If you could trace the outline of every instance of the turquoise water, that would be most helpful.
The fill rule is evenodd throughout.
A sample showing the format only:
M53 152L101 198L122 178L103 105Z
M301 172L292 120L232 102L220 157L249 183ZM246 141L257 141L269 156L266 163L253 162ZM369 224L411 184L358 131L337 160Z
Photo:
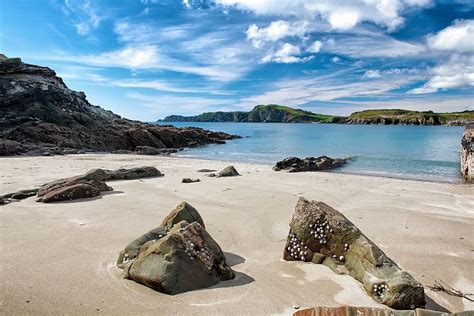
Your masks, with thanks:
M297 156L301 157L326 155L332 157L353 157L352 161L337 172L365 174L401 178L447 182L460 182L459 165L460 143L464 128L452 126L404 126L358 125L310 124L234 123L204 123L180 122L171 124L178 126L193 126L240 135L245 138L230 141L224 145L211 145L182 151L179 155L210 159L257 163L272 163L290 156Z

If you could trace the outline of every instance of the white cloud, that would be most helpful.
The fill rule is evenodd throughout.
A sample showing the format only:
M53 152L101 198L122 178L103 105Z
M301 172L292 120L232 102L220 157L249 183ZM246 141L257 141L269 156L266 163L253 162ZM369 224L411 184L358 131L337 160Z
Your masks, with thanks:
M345 30L351 29L352 28L359 22L360 18L360 16L358 12L354 10L350 10L346 11L336 11L330 14L329 17L329 22L334 29Z
M259 15L286 16L294 16L303 20L311 20L320 17L328 21L331 26L336 29L348 29L353 27L359 23L365 21L374 23L390 30L394 30L403 24L404 20L401 15L407 8L414 7L425 7L431 4L431 0L355 0L351 1L343 0L263 0L259 1L253 0L215 0L216 3L225 6L234 6L243 10L249 10Z
M275 42L289 36L295 36L302 37L313 28L311 26L307 21L300 21L291 23L281 20L271 22L269 26L260 28L255 24L250 25L246 31L247 36L247 40L250 40L255 48L261 48L267 42Z
M422 86L411 90L407 93L415 94L434 93L441 89L447 89L467 87L474 87L474 55L469 56L454 54L448 61L431 69L432 78Z
M376 78L380 78L382 76L379 70L369 70L365 72L363 76L365 78L371 79Z
M341 37L330 40L334 41L332 44L328 42L323 51L357 58L372 57L389 57L414 56L419 54L425 50L424 46L415 43L403 42L382 34L372 34L368 35L364 35Z
M89 0L81 2L77 2L73 0L65 0L64 2L65 6L64 6L63 10L71 19L75 27L78 34L84 36L89 35L94 29L98 28L102 20L102 16L99 16Z
M320 50L323 44L321 43L323 42L316 40L318 41L314 41L312 45L308 48L308 51L312 53L318 53Z
M282 63L294 63L305 62L311 59L311 57L296 57L302 54L300 48L289 43L285 43L282 47L275 52L271 51L261 59L263 63L271 62Z
M474 52L474 20L456 20L454 24L442 30L436 34L428 37L428 43L429 47L437 50L452 51L462 53Z

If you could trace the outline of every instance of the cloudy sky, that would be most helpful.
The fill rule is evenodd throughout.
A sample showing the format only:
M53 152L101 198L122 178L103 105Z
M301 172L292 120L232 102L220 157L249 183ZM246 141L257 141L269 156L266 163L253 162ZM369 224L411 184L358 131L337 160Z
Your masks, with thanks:
M91 102L130 118L151 121L171 114L192 115L207 111L226 110L248 110L257 104L275 103L330 114L345 114L367 108L403 108L419 110L449 111L474 110L474 2L466 0L176 0L3 0L0 4L0 51L10 57L20 57L26 62L52 67L71 89L85 91Z

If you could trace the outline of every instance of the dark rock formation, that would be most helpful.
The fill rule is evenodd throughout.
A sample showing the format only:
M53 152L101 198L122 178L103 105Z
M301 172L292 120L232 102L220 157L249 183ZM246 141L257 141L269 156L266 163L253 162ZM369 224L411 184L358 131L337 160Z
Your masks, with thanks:
M206 173L210 172L214 172L218 170L212 169L199 169L201 170L197 170L197 172Z
M36 195L39 189L35 188L36 189L30 189L20 190L16 192L0 195L0 205L4 205L16 200L22 200Z
M178 149L172 148L161 148L161 149L153 147L147 146L137 146L135 149L135 153L141 155L169 155L169 154L178 152Z
M369 295L378 302L395 309L412 309L425 306L424 287L409 274L401 269L389 258L351 222L339 212L322 202L310 201L300 198L295 208L290 225L290 230L283 255L285 260L299 260L325 264L336 272L349 274L361 283Z
M474 182L474 125L469 125L465 129L461 143L461 173L465 180L469 182Z
M213 173L207 175L210 177L225 177L238 176L240 175L237 171L234 166L227 166L222 170L216 173Z
M114 190L104 182L111 180L128 180L152 177L157 177L162 176L160 171L153 167L136 167L138 168L125 169L125 168L114 170L94 169L82 175L56 180L44 185L39 189L37 194L38 198L37 201L47 203L52 202L72 200L99 196L101 192Z
M58 188L47 192L41 197L36 201L40 202L47 203L53 202L73 200L94 197L101 195L101 190L100 186L101 182L91 181L84 182L74 183L76 184L67 185Z
M182 183L191 183L200 182L200 179L196 178L197 179L189 178L183 178L182 181Z
M218 132L214 132L192 127L180 128L148 124L123 118L111 112L90 104L87 100L84 93L70 90L52 69L23 63L19 58L5 58L3 55L0 59L0 155L13 155L26 153L40 155L51 155L62 153L63 149L72 150L86 150L110 152L117 150L134 150L138 146L148 146L158 148L173 148L190 147L213 143L221 143L239 136ZM58 148L52 151L41 149L46 146Z
M467 311L453 314L445 312L439 312L431 310L421 309L418 308L414 310L397 310L377 308L367 307L343 306L338 307L316 307L304 309L297 311L292 315L297 316L351 316L355 315L368 316L463 316L472 315L473 311Z
M321 171L330 170L343 166L347 163L348 159L335 159L325 156L318 157L307 157L302 159L295 157L290 157L276 163L276 164L273 168L274 171L287 170L290 172Z
M167 216L159 227L152 230L133 241L120 253L117 263L118 268L124 269L124 277L145 285L163 293L176 294L214 285L224 280L233 279L235 275L231 268L227 265L225 257L220 247L206 231L201 217L197 211L187 203L182 203Z

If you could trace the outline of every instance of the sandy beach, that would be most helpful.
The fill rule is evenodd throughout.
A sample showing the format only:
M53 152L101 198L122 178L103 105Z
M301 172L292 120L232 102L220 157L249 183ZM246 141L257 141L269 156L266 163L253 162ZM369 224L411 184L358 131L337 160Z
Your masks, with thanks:
M51 180L80 174L94 168L114 169L119 167L154 166L164 173L164 177L139 180L107 182L115 190L97 198L70 202L46 204L36 202L31 198L0 207L1 267L0 293L1 309L3 315L28 314L42 315L63 314L263 314L291 314L295 307L351 305L381 307L366 294L359 283L349 276L337 275L325 266L308 263L283 261L282 255L291 215L299 197L326 202L344 214L403 269L424 285L429 309L457 312L474 308L474 304L463 299L432 291L425 287L441 280L468 293L474 293L474 185L424 182L334 173L290 173L272 171L269 165L232 163L243 176L227 178L209 178L196 171L203 168L220 169L230 164L226 162L170 157L102 154L70 155L72 156L0 158L0 193L36 187ZM190 203L201 213L209 232L222 248L237 277L233 280L222 282L210 288L169 296L122 278L122 271L114 266L120 250L139 235L159 225L164 216L183 200ZM201 178L201 182L189 184L180 183L183 177Z

